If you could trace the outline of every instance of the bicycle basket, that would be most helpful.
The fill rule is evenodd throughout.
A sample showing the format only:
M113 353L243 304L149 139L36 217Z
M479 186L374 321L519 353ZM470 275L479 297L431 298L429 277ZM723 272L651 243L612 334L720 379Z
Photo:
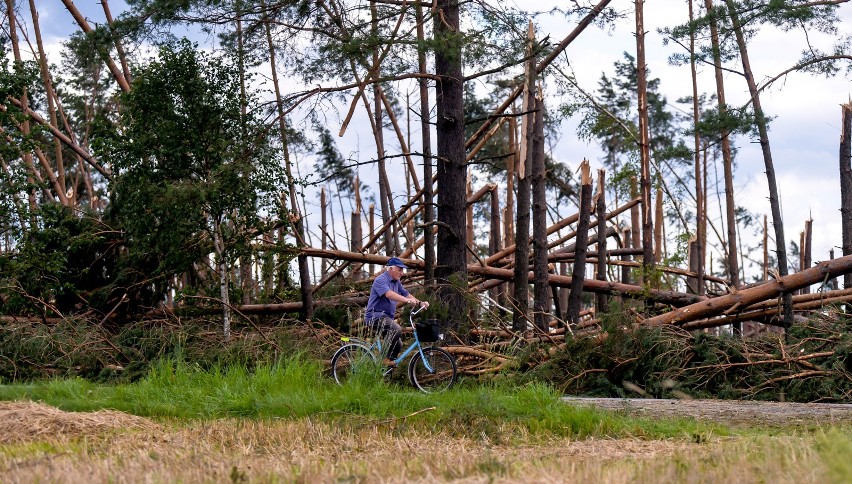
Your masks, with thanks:
M424 322L415 322L415 329L419 342L434 342L444 338L443 336L439 322L436 320L428 320Z

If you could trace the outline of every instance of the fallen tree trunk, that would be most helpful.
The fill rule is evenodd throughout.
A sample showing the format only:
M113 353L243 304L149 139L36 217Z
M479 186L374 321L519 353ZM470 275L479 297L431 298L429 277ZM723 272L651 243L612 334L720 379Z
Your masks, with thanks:
M770 281L755 287L696 303L643 321L644 324L656 325L667 324L681 324L730 312L785 294L815 283L852 272L852 255L823 262L809 269Z
M583 286L584 291L636 298L650 298L656 301L678 307L697 303L706 300L706 296L700 296L678 292L649 289L637 286L608 281L586 280ZM379 255L355 253L337 250L324 250L306 247L300 250L306 255L312 257L325 257L357 262L383 264L387 263L388 257ZM468 267L469 274L481 276L502 281L511 281L513 277L513 270L496 268L471 263ZM548 283L557 287L571 287L572 277L553 274L548 274ZM404 263L410 268L423 269L425 264L422 260L404 259ZM528 281L533 279L532 273L528 273Z
M682 328L688 330L704 329L717 327L738 322L752 321L774 326L783 327L783 321L779 319L781 308L780 304L777 300L764 302L751 307L749 311L741 313L709 319L698 320L683 324ZM807 311L820 309L827 305L852 302L852 295L848 294L820 299L808 299L796 301L796 297L813 295L811 294L793 296L793 311Z
M669 304L677 307L694 304L707 299L707 297L690 294L668 291L649 289L638 286L609 281L602 281L586 279L583 284L583 291L608 294L640 299L649 298L661 303ZM480 266L474 264L467 267L470 274L506 281L512 280L513 270ZM548 284L558 287L571 287L573 277L552 274L548 274ZM528 279L532 281L532 273L528 273Z

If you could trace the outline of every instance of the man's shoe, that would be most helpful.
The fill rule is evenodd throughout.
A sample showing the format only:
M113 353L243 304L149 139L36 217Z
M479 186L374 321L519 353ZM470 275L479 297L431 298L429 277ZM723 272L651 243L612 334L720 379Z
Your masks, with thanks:
M396 362L393 360L388 358L384 358L382 362L382 366L393 368L397 366Z

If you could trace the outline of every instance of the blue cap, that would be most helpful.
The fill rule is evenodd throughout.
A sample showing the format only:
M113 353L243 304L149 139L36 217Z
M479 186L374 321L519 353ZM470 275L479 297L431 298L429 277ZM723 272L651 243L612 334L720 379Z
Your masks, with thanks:
M407 269L407 267L402 260L396 257L391 257L388 261L386 265L387 266L394 266L399 267L405 269Z

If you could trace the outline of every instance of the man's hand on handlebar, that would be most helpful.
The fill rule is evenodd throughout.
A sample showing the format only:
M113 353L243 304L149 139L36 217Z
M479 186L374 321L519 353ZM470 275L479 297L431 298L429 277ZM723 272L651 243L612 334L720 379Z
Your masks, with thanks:
M430 306L429 305L428 301L421 301L412 296L412 297L408 298L407 302L411 305L417 307L427 308Z

